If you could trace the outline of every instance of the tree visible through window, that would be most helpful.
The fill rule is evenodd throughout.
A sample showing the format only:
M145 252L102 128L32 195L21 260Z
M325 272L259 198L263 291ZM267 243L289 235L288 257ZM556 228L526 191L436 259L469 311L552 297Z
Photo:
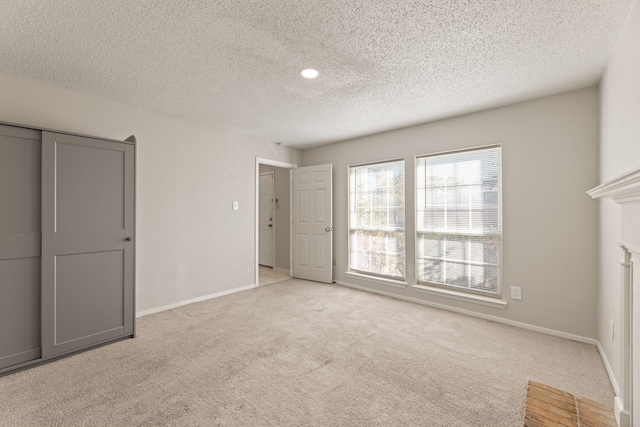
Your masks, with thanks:
M501 215L501 147L486 148L420 157L416 159L417 261L418 282L451 286L491 294L500 294L502 224Z
M354 166L349 167L350 179L350 246L349 267L351 271L393 278L404 278L405 274L405 187L404 160Z

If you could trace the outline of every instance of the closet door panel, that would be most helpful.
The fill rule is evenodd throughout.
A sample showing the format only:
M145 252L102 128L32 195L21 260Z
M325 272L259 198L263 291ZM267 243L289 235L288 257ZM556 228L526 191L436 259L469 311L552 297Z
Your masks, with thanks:
M40 313L41 309L40 264L41 240L40 226L41 132L23 128L0 125L0 372L11 366L39 358L41 354Z
M52 325L47 325L45 350L47 354L61 354L104 342L133 333L133 270L127 266L133 263L133 197L129 196L129 187L133 188L133 150L129 151L126 144L76 136L45 132L43 136L43 159L54 159L54 165L45 172L53 178L53 183L43 190L43 199L55 199L55 209L51 220L43 230L43 243L48 252L43 255L43 268L54 275L43 291L53 304L53 309L42 315L50 319Z
M41 232L7 232L5 233L0 233L0 260L27 258L40 258L41 242Z
M113 336L123 335L124 300L123 289L124 263L122 250L71 255L57 256L56 267L56 325L57 333L56 340L58 345L98 334L107 334Z
M117 230L124 234L124 145L115 143L107 147L103 144L87 146L65 143L65 138L57 143L56 204L56 229L58 233L70 231L86 231L93 232Z
M0 260L0 312L0 369L39 358L41 354L40 345L40 260L36 257L5 260Z
M121 229L116 230L94 231L95 232L81 231L67 231L57 233L56 240L56 255L63 255L79 253L96 252L116 250L122 250L125 231Z
M11 233L40 232L40 218L41 132L33 130L0 125L0 233Z

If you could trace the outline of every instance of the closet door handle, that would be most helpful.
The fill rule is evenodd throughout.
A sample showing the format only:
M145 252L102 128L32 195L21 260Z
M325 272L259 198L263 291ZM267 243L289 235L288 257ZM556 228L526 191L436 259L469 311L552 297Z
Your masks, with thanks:
M126 236L125 241L131 241L131 237L127 237Z

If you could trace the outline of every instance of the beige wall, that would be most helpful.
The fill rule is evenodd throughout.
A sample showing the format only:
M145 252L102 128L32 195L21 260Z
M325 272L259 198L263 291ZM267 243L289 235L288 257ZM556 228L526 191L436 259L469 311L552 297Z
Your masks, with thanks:
M0 121L10 122L116 139L123 139L134 133L138 139L137 154L137 312L175 304L179 302L254 284L255 270L254 223L255 207L255 158L259 157L299 164L300 151L171 116L137 108L34 81L0 74ZM240 211L232 211L233 200L239 201Z
M640 166L640 51L639 47L640 35L640 4L636 0L600 83L601 113L600 180L603 183ZM620 240L620 207L610 199L600 200L600 270L598 296L598 337L614 376L619 383L620 377L621 345L619 333L613 342L610 337L609 324L613 320L617 330L620 331L621 313L620 301L621 293L620 261L623 255L617 244Z
M274 172L274 186L275 198L279 199L275 211L275 216L274 220L275 228L275 266L286 270L290 270L290 228L291 224L290 215L290 170L288 169L261 164L259 169L261 173L272 171Z
M593 339L596 335L597 253L597 204L584 193L598 183L598 91L594 87L450 119L384 133L303 151L303 165L334 163L334 255L336 259L335 280L370 289L422 300ZM503 145L503 207L504 227L503 256L503 296L509 303L505 310L422 293L409 288L402 289L360 280L347 276L347 167L351 164L388 159L404 158L408 165L412 164L416 155L498 143ZM415 283L413 221L414 192L412 167L407 167L407 278L410 285ZM509 286L521 286L523 301L509 300Z

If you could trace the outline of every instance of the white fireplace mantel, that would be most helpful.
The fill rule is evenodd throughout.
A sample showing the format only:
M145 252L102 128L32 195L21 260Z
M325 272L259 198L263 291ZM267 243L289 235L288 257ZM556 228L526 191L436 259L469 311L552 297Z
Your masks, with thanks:
M614 404L616 418L620 427L640 426L640 244L640 167L586 192L593 198L611 198L621 206L621 221L620 238L625 260L622 264L620 297L621 307L621 362L620 395L616 397Z
M640 167L592 189L587 192L592 198L611 198L619 204L632 203L640 202Z

